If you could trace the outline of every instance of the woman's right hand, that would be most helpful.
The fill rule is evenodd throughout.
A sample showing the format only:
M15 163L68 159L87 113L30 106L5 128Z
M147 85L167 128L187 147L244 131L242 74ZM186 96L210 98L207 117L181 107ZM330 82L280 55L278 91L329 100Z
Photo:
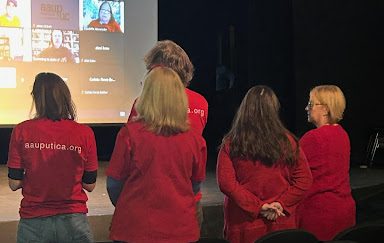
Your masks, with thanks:
M285 216L284 211L283 213L283 208L279 202L273 202L271 203L266 203L262 205L260 213L261 215L262 216L269 220L273 221L277 219L279 217Z

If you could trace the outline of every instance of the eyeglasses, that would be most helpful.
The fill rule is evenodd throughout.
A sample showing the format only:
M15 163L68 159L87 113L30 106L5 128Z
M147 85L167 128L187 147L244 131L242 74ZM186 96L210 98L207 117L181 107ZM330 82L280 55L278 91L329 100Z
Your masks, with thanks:
M107 9L100 9L100 12L104 13L111 14L111 11Z
M323 105L325 104L318 103L314 103L311 101L309 101L306 107L306 108L311 109L315 106L318 105Z

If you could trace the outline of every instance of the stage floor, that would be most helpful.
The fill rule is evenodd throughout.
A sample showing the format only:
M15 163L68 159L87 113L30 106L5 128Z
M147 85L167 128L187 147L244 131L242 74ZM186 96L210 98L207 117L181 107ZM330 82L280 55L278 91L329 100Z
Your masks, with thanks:
M0 165L0 222L20 220L18 212L21 199L21 190L14 192L9 189L7 179L7 169L6 165ZM89 199L88 204L89 212L88 216L112 215L114 210L113 206L110 202L106 189L106 181L105 170L109 162L100 162L97 182L95 190L88 194ZM367 188L377 185L384 184L384 168L375 168L361 169L357 167L350 170L351 186L353 190ZM222 204L223 200L223 195L219 190L217 185L214 171L208 171L206 180L202 185L202 191L203 195L202 202L203 206L213 206Z
M19 220L19 214L18 212L21 199L22 199L21 190L14 192L8 187L7 175L8 171L6 165L1 164L0 167L0 222ZM93 192L87 194L89 199L88 202L89 216L112 215L115 207L110 202L106 189L106 181L105 170L109 162L99 162L98 178L97 179L96 186ZM205 205L216 205L222 203L223 197L216 184L214 172L207 172L207 180L203 183L202 188L203 197L202 202Z
M358 168L351 168L350 174L351 176L351 185L353 194L357 203L357 218L358 222L384 222L384 198L380 199L384 191L384 167L363 169ZM89 198L88 204L89 212L88 217L93 234L96 242L106 242L109 238L109 228L114 208L109 200L106 189L106 181L105 172L108 162L100 162L97 184L95 190L88 194ZM202 199L204 218L203 224L201 230L201 237L218 238L222 238L223 220L223 211L222 209L223 195L219 190L217 185L214 171L208 171L206 180L202 185L203 198ZM18 211L21 198L21 191L12 192L8 187L7 178L7 169L5 165L0 165L0 242L9 243L16 242L16 234L19 217Z

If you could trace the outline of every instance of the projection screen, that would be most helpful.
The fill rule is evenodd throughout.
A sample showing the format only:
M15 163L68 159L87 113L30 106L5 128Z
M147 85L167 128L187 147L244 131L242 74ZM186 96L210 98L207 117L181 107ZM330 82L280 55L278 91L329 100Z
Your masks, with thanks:
M154 45L157 40L158 0L113 0L109 1L89 0L0 0L0 125L13 125L33 117L31 92L35 75L41 72L53 72L61 76L69 86L77 110L78 122L90 124L98 124L121 123L126 122L134 99L139 95L141 88L140 84L145 74L145 67L143 61L144 54Z

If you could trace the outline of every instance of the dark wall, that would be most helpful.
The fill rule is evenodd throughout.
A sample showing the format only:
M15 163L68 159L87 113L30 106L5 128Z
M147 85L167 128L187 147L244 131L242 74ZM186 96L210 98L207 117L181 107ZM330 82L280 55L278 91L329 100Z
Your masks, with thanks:
M342 124L350 135L351 143L351 162L357 164L364 162L367 143L372 127L384 126L384 114L382 106L384 102L382 87L381 83L384 79L383 64L384 48L383 50L384 37L382 25L384 21L384 1L362 1L354 0L332 1L315 1L293 0L294 48L294 62L296 93L296 122L297 132L299 136L311 127L306 123L306 113L304 109L308 100L308 94L311 87L321 84L336 84L344 91L347 101L347 107Z
M317 84L330 83L339 85L345 93L347 100L347 109L342 124L350 134L352 146L352 163L359 163L364 160L366 145L371 128L384 125L384 114L381 107L383 100L379 86L383 78L382 66L384 37L382 29L384 2L380 1L336 0L314 1L296 0L254 0L236 1L232 0L192 1L167 0L159 2L159 39L172 39L183 47L189 55L196 69L190 88L203 94L209 102L209 110L208 123L204 133L208 145L210 160L209 167L214 167L217 148L223 135L227 132L237 107L248 88L256 84L265 84L271 86L276 92L282 104L282 118L287 127L299 136L313 127L307 123L304 108L307 102L309 89ZM116 135L120 126L93 126L97 142L100 160L108 160L113 148ZM235 74L235 84L231 89L216 91L216 69L219 63L225 65ZM5 162L10 133L11 129L0 129L0 162ZM221 39L221 50L218 46Z
M373 127L384 127L384 114L380 104L384 103L380 84L384 75L382 71L384 51L383 47L384 39L382 28L384 21L384 1L335 0L317 1L292 0L204 1L195 1L188 3L172 0L166 3L160 2L159 15L159 39L172 38L186 49L196 67L196 75L190 87L200 92L206 96L210 104L209 119L204 135L207 140L211 156L215 158L217 146L230 125L232 118L241 99L249 87L256 84L265 84L271 86L277 93L282 105L281 117L289 129L299 136L314 127L307 123L305 109L310 88L320 84L336 84L344 91L347 101L347 107L342 124L350 135L351 143L351 163L356 164L364 163L367 143ZM219 92L215 91L214 71L218 64L217 36L223 36L222 62L234 72L236 81L233 89ZM232 26L234 30L234 47L229 46L229 30Z
M242 45L248 45L247 38L248 14L240 14L246 12L248 5L247 1L234 1L226 0L220 1L216 0L212 1L186 1L171 0L167 1L159 1L159 39L171 39L183 47L188 54L195 67L195 74L190 86L190 88L204 95L208 101L209 107L208 123L203 134L207 141L210 159L210 161L215 161L216 150L222 136L228 128L237 106L238 101L243 94L244 86L237 77L239 73L238 67L246 65L247 61L244 54L245 50L238 49ZM231 91L216 92L216 68L220 62L219 57L220 51L222 57L221 61L223 65L231 68L233 72L237 71L235 86ZM233 28L233 33L235 46L231 49L229 40L231 28ZM220 37L223 45L220 50L218 43ZM214 167L216 163L208 163L208 167Z
M159 2L159 39L172 39L183 47L190 57L196 68L195 75L190 87L204 95L209 103L209 110L208 123L204 132L204 136L207 141L210 158L208 166L214 167L217 148L223 136L228 130L235 112L247 89L256 84L265 84L271 86L279 96L283 105L282 116L284 121L290 129L294 129L295 108L292 102L294 89L292 61L292 11L290 1L282 0L274 0L262 1L258 0L240 1L225 0L203 1L186 1L170 0ZM219 64L223 64L233 72L235 77L235 83L232 89L216 91L216 69ZM221 42L221 50L218 42L219 38Z
M281 0L264 1L256 0L250 0L248 10L248 36L247 40L248 44L243 57L248 60L247 65L241 65L247 68L248 76L244 77L248 82L248 87L259 84L265 84L271 87L275 91L281 102L281 116L283 121L290 130L294 130L294 119L295 109L292 101L294 97L295 87L293 76L293 45L292 40L293 36L292 21L292 10L291 1Z

